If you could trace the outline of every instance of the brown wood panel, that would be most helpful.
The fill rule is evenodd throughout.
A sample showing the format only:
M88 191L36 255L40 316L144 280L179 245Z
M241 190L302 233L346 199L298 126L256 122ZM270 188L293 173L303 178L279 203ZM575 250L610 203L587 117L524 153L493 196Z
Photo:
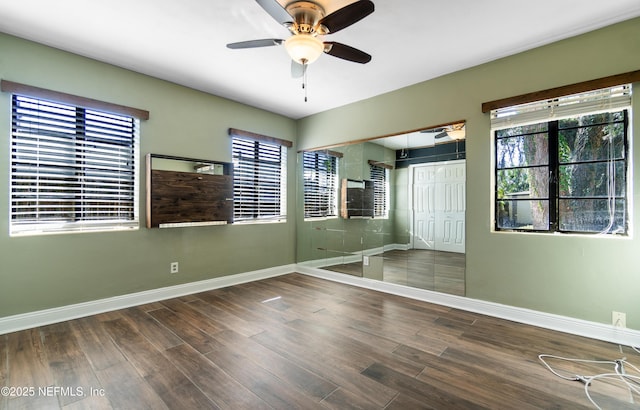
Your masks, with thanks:
M353 217L374 217L374 189L373 182L368 180L356 181L355 182L364 184L362 188L353 187L349 187L349 179L342 179L341 186L341 193L340 216L345 219Z
M293 146L293 142L286 140L268 136L248 131L233 128L229 128L228 131L229 136L235 136L247 138L259 141L262 141L279 145L289 148Z
M640 70L614 75L597 79L553 88L505 98L487 102L482 104L482 112L486 113L492 110L522 104L550 99L554 99L559 97L591 91L640 81Z
M540 353L585 359L618 359L626 356L630 363L640 367L640 355L630 348L565 334L297 274L292 274L220 289L0 336L0 382L7 386L70 387L90 385L105 392L104 396L68 397L38 395L33 397L0 397L0 409L80 408L133 409L216 408L369 408L373 409L528 408L580 409L593 408L585 396L583 383L559 380L537 360ZM613 383L593 383L598 402L603 408L630 409L638 406L629 402L628 391ZM606 371L601 365L574 365L554 363L567 371L590 375Z
M125 115L137 118L141 120L148 120L150 115L149 111L125 106L60 92L4 80L0 80L0 89L4 92L9 92L42 99L74 105L85 108L100 110L112 113Z
M150 227L157 227L162 224L175 223L220 221L233 222L233 181L231 175L215 175L186 172L159 170L150 170L151 182L149 211L151 216Z

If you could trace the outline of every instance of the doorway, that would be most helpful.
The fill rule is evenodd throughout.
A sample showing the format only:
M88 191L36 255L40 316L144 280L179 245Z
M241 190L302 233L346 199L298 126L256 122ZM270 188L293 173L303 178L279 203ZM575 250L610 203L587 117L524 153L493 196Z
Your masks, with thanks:
M466 160L461 160L416 165L412 167L412 200L413 212L412 249L419 249L460 253L465 253L465 200Z

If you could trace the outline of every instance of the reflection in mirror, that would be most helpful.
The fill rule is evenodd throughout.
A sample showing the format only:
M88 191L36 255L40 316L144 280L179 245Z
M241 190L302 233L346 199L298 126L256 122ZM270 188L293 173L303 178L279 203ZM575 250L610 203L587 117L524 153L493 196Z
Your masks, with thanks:
M162 156L157 155L152 158L151 168L155 170L160 170L197 173L213 175L225 175L224 164L218 162L185 158Z
M170 228L192 226L198 226L221 225L233 222L233 187L232 164L221 162L155 154L148 153L146 157L146 224L147 228Z
M309 266L361 277L458 295L465 294L465 122L460 122L407 133L334 146L329 149L307 150L299 154L299 196L297 209L304 210L298 233L298 263Z

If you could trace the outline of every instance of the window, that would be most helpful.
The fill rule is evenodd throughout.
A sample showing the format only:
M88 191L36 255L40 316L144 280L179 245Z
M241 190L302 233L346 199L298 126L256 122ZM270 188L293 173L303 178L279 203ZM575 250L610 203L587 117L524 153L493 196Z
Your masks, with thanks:
M241 132L230 131L232 138L232 146L234 170L234 221L279 221L286 220L286 160L287 156L286 147L276 142L271 142L250 138L245 138L239 135Z
M138 137L139 121L131 116L116 114L35 98L14 93L12 99L11 166L10 178L11 192L10 231L11 235L138 228ZM7 90L3 82L3 92Z
M373 183L374 195L374 217L386 218L388 215L388 169L373 161L369 161L370 167L370 177Z
M337 216L338 165L338 155L327 151L309 151L303 152L304 198L304 217L308 218Z
M495 134L495 192L496 230L617 234L627 234L629 220L628 193L628 128L631 87L627 85L492 111L492 123Z

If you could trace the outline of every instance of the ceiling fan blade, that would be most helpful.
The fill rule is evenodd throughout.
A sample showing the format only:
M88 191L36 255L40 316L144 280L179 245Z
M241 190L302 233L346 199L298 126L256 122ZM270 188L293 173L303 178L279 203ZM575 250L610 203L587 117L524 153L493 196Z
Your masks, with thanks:
M292 78L299 78L303 77L304 73L304 65L300 64L293 60L291 60L291 74Z
M280 45L285 41L281 39L260 39L258 40L253 40L238 42L227 44L227 47L231 49L236 49L253 48L273 46Z
M351 25L359 21L370 14L374 11L374 4L368 0L359 0L333 12L321 19L319 23L325 26L329 31L329 33L334 33Z
M372 59L371 55L347 45L341 43L333 42L324 42L325 48L325 53L342 59L363 64L367 63Z
M441 128L437 128L421 130L420 133L441 133L445 131L446 129L447 128L439 127Z
M286 23L293 23L293 17L275 0L256 0L257 3L270 15L280 24L283 25Z

